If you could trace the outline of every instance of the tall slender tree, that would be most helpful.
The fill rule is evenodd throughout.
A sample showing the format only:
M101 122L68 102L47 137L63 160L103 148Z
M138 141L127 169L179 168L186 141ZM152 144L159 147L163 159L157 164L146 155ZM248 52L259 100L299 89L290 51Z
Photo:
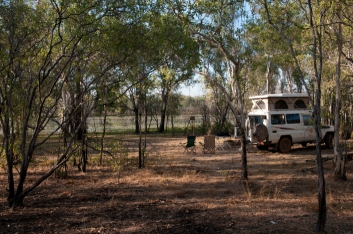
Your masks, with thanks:
M24 197L49 176L77 150L70 147L78 132L79 126L74 130L73 136L70 140L67 147L59 158L56 164L32 184L25 188L25 184L30 164L35 154L35 150L60 128L59 126L48 134L43 140L39 140L39 134L43 132L49 121L59 114L59 105L63 86L68 77L66 72L76 57L79 45L83 38L94 32L81 20L79 16L88 12L89 8L67 10L70 6L64 4L59 6L53 3L42 2L33 7L21 1L1 2L0 9L2 30L0 38L2 38L1 75L0 99L1 103L0 120L4 138L4 145L7 162L8 183L9 187L8 201L10 208L22 205ZM64 27L75 24L76 31L69 36L63 34ZM18 181L13 175L15 158L20 165Z
M318 1L313 3L311 0L304 1L288 2L284 5L276 1L268 1L266 0L262 2L264 11L264 15L268 22L283 38L287 43L301 80L309 96L310 103L314 110L314 114L316 138L316 158L318 170L318 195L319 211L315 231L324 233L327 216L325 182L322 158L321 157L321 133L320 129L321 121L321 88L323 69L323 50L325 11L325 6ZM308 30L303 32L307 41L311 45L309 50L303 49L292 36L293 28L298 28L305 29L304 23ZM308 54L311 58L311 66L309 70L305 70L300 60L300 55ZM312 84L315 84L314 90L310 90L310 86L306 81L306 76L310 76ZM283 11L284 14L278 15L273 12ZM299 22L296 18L299 15L303 16ZM297 11L297 14L292 13Z
M242 178L248 179L247 163L245 115L246 111L245 106L245 90L246 76L242 74L243 60L246 50L246 46L242 37L242 32L241 27L244 22L246 15L244 9L246 8L243 1L238 2L226 0L220 1L205 1L194 3L185 3L179 2L171 7L174 14L188 27L190 32L199 43L202 56L207 57L210 51L216 51L222 56L227 72L227 87L223 85L216 80L212 73L213 68L213 64L205 64L197 73L205 77L210 82L219 88L224 94L231 110L236 120L239 127L241 137L242 171Z

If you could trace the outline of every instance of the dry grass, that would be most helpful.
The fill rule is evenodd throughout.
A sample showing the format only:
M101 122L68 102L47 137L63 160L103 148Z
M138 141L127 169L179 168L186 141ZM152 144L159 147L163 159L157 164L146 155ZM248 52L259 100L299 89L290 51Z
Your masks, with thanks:
M148 154L145 160L146 168L136 169L137 155L137 137L131 136L124 139L123 146L130 151L123 167L119 168L120 178L107 156L103 167L91 162L88 173L82 173L71 167L68 179L60 180L51 177L25 199L25 207L11 212L6 208L6 192L2 190L0 196L0 233L166 233L313 233L318 212L317 197L317 176L315 170L303 170L314 166L316 162L305 162L315 158L315 147L302 148L298 147L287 155L250 148L248 153L249 181L241 180L241 157L235 144L232 149L221 150L217 147L216 154L202 154L199 148L196 155L183 154L180 144L185 138L176 138L148 137ZM348 182L340 182L333 179L332 162L325 162L326 189L328 213L326 229L328 233L353 233L353 205L352 166L350 161L347 166ZM36 167L29 174L28 181L32 182L46 168L50 165L49 155L41 155L36 162ZM3 188L6 183L6 173L1 169L1 183ZM332 156L332 150L323 149L323 155Z

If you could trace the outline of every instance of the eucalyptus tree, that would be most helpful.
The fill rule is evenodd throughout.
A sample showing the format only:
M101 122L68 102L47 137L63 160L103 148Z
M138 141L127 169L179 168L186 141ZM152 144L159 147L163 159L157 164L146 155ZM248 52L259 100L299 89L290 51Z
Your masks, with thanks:
M154 17L151 21L151 28L155 35L155 39L159 46L158 50L160 54L162 64L155 74L154 78L157 84L157 88L161 96L162 104L161 111L161 116L159 128L159 132L164 132L166 124L166 115L168 107L168 100L173 91L177 91L182 83L188 85L192 83L194 75L193 70L199 63L198 45L197 44L190 35L188 30L184 26L175 16L167 14L161 14L160 17Z
M141 25L135 29L131 29L136 33L129 38L134 38L134 45L138 46L139 50L134 53L135 60L131 60L131 64L126 64L130 74L130 83L140 80L144 80L143 89L139 90L138 85L131 89L128 96L132 104L132 109L135 113L135 132L138 133L139 122L137 117L139 114L139 110L138 106L144 101L140 98L145 97L147 92L154 92L159 89L162 98L161 119L161 123L159 127L160 131L164 131L165 120L168 100L169 95L172 91L177 89L180 84L192 78L192 69L198 61L197 47L194 42L187 34L178 20L170 16L156 12L158 8L143 16ZM145 79L156 82L153 84Z
M112 61L119 61L116 71L119 73L117 77L124 77L123 81L115 78L118 86L109 102L105 103L119 101L120 98L124 98L125 102L120 102L119 105L122 109L132 111L135 116L134 120L135 126L135 132L139 133L139 116L141 112L141 106L143 102L143 98L150 88L148 85L151 82L145 82L158 67L160 63L160 59L157 56L157 45L148 26L148 17L140 15L147 14L144 9L140 9L139 13L135 12L139 20L133 20L126 25L122 24L118 19L110 20L108 23L111 29L105 32L105 37L108 38L108 43L105 47ZM142 82L145 89L141 90L139 84Z
M119 66L121 71L128 78L123 82L121 87L127 90L126 95L130 102L125 105L127 109L133 110L135 116L134 120L135 126L135 133L139 134L140 138L139 145L139 168L143 167L143 153L147 143L142 143L142 132L141 128L142 124L142 115L146 113L146 106L147 96L155 89L151 81L152 74L165 62L165 53L162 53L164 49L162 45L161 34L159 29L153 25L153 20L159 19L158 6L154 7L149 7L143 8L139 5L138 7L140 11L138 15L140 16L139 20L130 24L130 29L128 34L123 35L122 40L129 42L125 45L132 54L127 54L129 58L124 63ZM147 126L147 117L145 114L145 126Z
M138 64L129 64L129 66L133 66L127 72L128 77L127 78L127 82L123 85L127 91L126 93L126 97L129 101L124 104L125 108L133 112L134 114L134 126L136 134L140 134L141 130L141 126L142 122L140 120L140 116L145 113L144 108L145 110L147 98L154 89L154 87L151 81L151 74L153 74L158 67L158 61L154 66L148 67L150 66L135 66ZM148 59L148 55L155 52L148 53L147 50L144 58ZM143 57L139 56L141 58Z
M213 130L217 133L221 133L226 132L228 133L227 125L228 121L227 119L227 115L229 111L229 103L225 96L224 97L223 89L220 89L216 84L215 86L212 82L208 82L205 78L205 86L208 91L209 89L208 95L207 95L211 103L210 110L211 114L214 119ZM227 76L228 72L227 69L227 65L223 59L223 55L217 51L208 51L207 56L208 57L204 56L203 60L204 60L203 64L212 64L212 71L209 71L217 82L219 84L226 88L227 92L231 92L228 82ZM233 99L235 97L230 97Z
M161 105L161 99L159 94L157 93L149 93L151 94L147 94L145 108L145 118L147 118L145 131L148 132L150 131L152 123L155 124L155 129L158 129L159 127L159 120ZM148 119L149 117L149 121Z
M104 2L100 5L95 3L95 9L89 12L92 13L84 16L87 18L92 18L97 20L97 25L93 25L86 19L88 27L97 27L97 33L92 36L83 40L80 46L82 52L73 64L72 68L71 79L66 86L65 100L69 103L64 107L64 112L76 112L76 118L70 118L69 124L76 126L69 126L65 132L72 134L72 130L79 124L81 128L77 137L77 140L82 142L81 150L82 154L82 170L85 171L85 166L87 158L85 149L86 139L84 136L87 131L87 125L82 117L87 109L82 103L83 99L92 100L88 103L103 105L103 109L112 106L128 92L132 90L136 84L144 81L155 68L156 60L152 53L155 49L153 41L146 25L145 16L150 8L148 2L141 1L138 5L134 0L125 2L109 1ZM80 2L79 6L86 3ZM135 108L136 115L138 108ZM101 141L101 148L104 146Z
M334 139L334 160L335 166L334 175L336 179L347 180L346 173L346 152L345 154L346 147L345 142L342 142L343 139L349 139L353 129L352 126L352 118L348 117L349 113L352 109L351 101L352 87L352 75L351 77L353 61L351 56L352 46L352 19L353 21L352 12L353 10L351 5L343 1L339 1L335 2L331 1L326 4L329 16L326 21L326 32L329 36L329 39L327 43L329 58L329 63L333 66L332 73L333 80L330 84L336 88L329 88L333 94L331 103L333 103L332 111L334 115L335 134Z
M250 48L251 56L248 64L249 70L253 75L257 77L256 84L254 84L250 87L254 91L248 90L256 95L266 93L274 93L279 92L283 93L287 92L291 93L296 92L302 93L303 88L299 80L290 54L286 47L287 45L271 26L262 21L262 19L257 17L255 16L248 21L244 27L246 34L245 40ZM298 41L300 38L300 32L297 35L294 31L292 35L296 36ZM256 9L258 7L255 3L252 7Z
M175 117L180 114L180 111L182 98L181 94L175 92L171 94L168 103L168 108L169 106L167 113L167 123L169 118L170 118L172 136L174 136L174 131Z
M313 109L316 137L316 158L318 170L318 194L319 212L315 230L318 232L324 232L327 215L324 172L323 167L323 162L321 156L321 133L320 129L321 121L321 86L324 67L324 53L323 49L324 39L324 31L327 8L321 1L313 2L311 0L303 1L290 1L286 2L280 1L266 1L260 1L263 7L262 15L268 22L286 42L291 54L301 81L309 95L309 100ZM298 32L297 29L301 29L302 41L298 41L291 33L294 31ZM305 82L307 77L309 77L309 83ZM284 14L276 14L281 11Z
M8 201L10 208L22 205L24 197L33 190L47 178L59 167L68 160L70 156L76 152L77 148L71 146L82 125L76 126L66 148L62 151L56 163L37 180L25 187L25 184L29 169L37 148L42 145L61 127L61 122L55 129L48 129L49 133L42 133L47 126L49 121L60 115L60 106L62 95L62 89L72 72L73 63L80 53L80 44L86 37L90 37L95 32L94 21L88 22L84 15L88 15L93 6L73 7L74 3L42 1L33 6L21 1L6 1L0 3L1 49L1 75L0 100L1 104L0 121L4 139L3 147L7 162L8 186ZM71 34L62 33L67 25L71 25ZM19 176L14 176L15 163L19 165ZM43 138L38 139L41 133Z
M122 64L126 63L127 55L123 52L126 45L117 45L117 40L121 39L117 35L123 36L128 34L130 28L115 24L114 26L107 29L100 35L100 39L105 39L103 48L96 46L99 48L99 56L95 56L94 61L95 65L91 64L94 71L95 76L99 76L97 80L96 78L93 86L95 97L97 104L94 114L99 116L103 116L103 127L100 142L100 164L103 164L103 153L107 122L108 112L114 112L119 114L123 114L127 111L126 104L128 100L125 95L131 87L124 85L128 79L128 74L122 71L121 68ZM121 53L116 53L118 51Z
M333 46L338 48L333 50L336 59L334 59L336 69L334 77L335 77L335 83L336 87L335 92L335 105L334 112L335 120L334 124L335 128L334 139L334 149L335 177L346 180L345 164L346 164L343 153L343 148L339 141L340 135L339 133L340 129L340 124L341 102L341 69L343 46L343 39L341 15L341 4L334 5L336 6L332 6L332 16L328 18L327 27L329 32L331 30L333 37Z
M246 17L245 6L245 2L241 1L235 1L227 0L215 1L208 0L204 1L192 1L187 3L183 1L178 1L170 5L171 11L188 27L190 32L200 45L201 55L206 57L209 52L217 51L217 53L221 54L227 69L227 79L230 91L216 80L212 73L213 65L215 64L209 63L205 64L197 73L205 77L210 82L217 86L224 94L231 110L236 120L239 127L241 137L242 157L242 177L248 179L247 167L245 123L245 89L246 77L242 72L243 63L246 52L246 46L242 37L242 26Z
M139 155L138 160L139 168L143 167L144 150L147 144L142 142L142 116L145 112L147 94L151 88L151 82L149 79L151 75L158 67L160 62L156 48L157 44L154 42L152 33L147 26L146 28L145 22L139 22L131 28L128 46L135 49L129 58L124 63L119 66L119 68L123 75L126 79L120 85L120 89L126 90L120 93L130 101L123 104L125 110L130 110L134 113L135 133L139 134Z
M211 90L209 94L211 98L212 105L211 106L211 113L214 119L213 125L213 129L215 133L220 134L229 134L229 127L228 123L229 123L228 119L227 119L229 111L229 104L225 97L223 93L223 90L219 89L217 86L210 84L212 85L205 86L207 87ZM216 77L217 81L221 84L223 84L224 83L220 80L223 78L220 77Z

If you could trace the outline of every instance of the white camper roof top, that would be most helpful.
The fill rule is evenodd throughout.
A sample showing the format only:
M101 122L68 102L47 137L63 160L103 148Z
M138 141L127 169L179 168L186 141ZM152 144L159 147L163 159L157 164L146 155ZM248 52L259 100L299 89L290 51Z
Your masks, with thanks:
M278 98L282 98L280 97L287 98L299 98L308 97L308 94L306 93L282 93L280 94L268 94L264 95L256 96L249 97L249 99L261 99Z

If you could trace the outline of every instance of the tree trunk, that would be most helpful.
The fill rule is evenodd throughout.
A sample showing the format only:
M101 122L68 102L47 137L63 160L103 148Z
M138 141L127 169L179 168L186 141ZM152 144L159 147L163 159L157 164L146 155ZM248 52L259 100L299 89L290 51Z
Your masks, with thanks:
M316 96L317 98L314 112L315 124L315 129L317 138L316 139L316 157L318 172L318 196L319 210L317 222L316 227L315 229L317 233L323 233L325 229L326 222L327 216L326 197L325 188L325 181L324 174L323 163L321 155L321 139L320 120L321 116L320 115L320 94L321 96L320 88L318 88Z
M87 154L87 133L86 129L83 129L82 143L81 147L82 147L81 151L82 157L82 172L86 173L86 168L88 159Z
M345 158L345 154L343 154L343 149L338 149L340 148L339 139L340 122L341 104L341 88L340 84L341 70L341 65L342 43L342 33L341 24L338 24L338 30L336 33L338 47L337 52L336 73L336 77L335 81L336 85L336 89L335 110L335 120L334 127L335 131L334 136L334 160L335 166L334 175L336 179L345 180L343 181L347 180L345 166L346 162Z
M15 192L13 207L19 207L23 205L23 203L24 195L22 194L25 180L26 180L27 173L28 167L28 163L29 163L26 156L24 155L22 155L22 163L21 167L20 172L19 182L17 186L16 193Z
M13 207L12 206L14 202L15 190L13 171L13 157L14 159L13 145L15 144L11 143L11 139L14 137L10 137L9 129L7 126L6 129L4 131L4 141L5 153L7 161L7 165L8 185L9 185L8 192L9 192L8 195L7 199L9 207Z
M100 147L100 159L99 164L102 165L103 165L103 157L104 143L106 131L106 127L107 113L106 105L104 105L104 109L103 124L103 129Z
M80 105L80 103L83 103L82 97L82 93L78 94L77 93L76 102L76 108L79 107L79 108L75 114L74 121L74 128L72 129L72 133L73 135L78 128L76 139L78 143L81 143L81 152L82 172L86 172L87 160L87 127L86 120L84 117L84 106ZM80 87L79 86L78 91L82 92Z
M13 173L13 169L14 151L13 153L14 139L15 139L14 135L10 133L11 130L9 118L5 117L3 132L4 136L4 141L3 146L5 151L7 166L7 178L9 186L8 191L9 193L7 197L7 201L9 205L11 208L14 202L15 192L15 185Z
M270 74L271 62L270 60L267 64L266 75L265 73L266 80L266 84L267 94L271 93L270 92L270 83L271 85L270 78Z
M166 111L167 108L168 96L169 95L167 91L163 96L162 94L162 104L161 115L161 119L159 127L159 132L164 132L165 128Z
M12 207L14 200L14 184L13 169L12 171L13 166L12 162L8 162L7 172L8 178L8 184L9 186L8 191L8 195L7 199L9 207Z
M134 108L135 120L135 133L138 134L140 133L140 129L139 118L139 110L136 106L136 108Z
M144 114L145 112L144 121L145 127L144 125L145 130L145 134L147 134L148 130L148 114L147 107L145 104L145 109Z
M240 128L241 142L241 148L242 166L242 175L243 179L248 179L247 161L247 155L246 140L246 136L245 132L243 128Z
M174 136L174 118L172 114L171 116L171 126L172 136Z
M321 148L320 139L317 139L316 145L317 157L316 157L318 172L318 192L319 212L316 227L316 232L320 233L324 232L327 216L326 198L325 189L325 185L324 172L322 159L321 154ZM316 130L320 131L320 128Z
M143 148L142 143L142 137L141 124L139 126L139 150L138 163L138 167L140 170L143 166L143 156L144 152L142 151L145 151L141 148ZM139 122L141 123L141 113L139 116Z

